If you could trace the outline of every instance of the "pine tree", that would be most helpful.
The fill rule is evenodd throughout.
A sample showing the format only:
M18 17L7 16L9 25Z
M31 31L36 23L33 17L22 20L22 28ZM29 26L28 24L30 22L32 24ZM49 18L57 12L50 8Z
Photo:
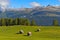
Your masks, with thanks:
M36 26L36 24L35 20L32 20L31 22L31 26Z
M54 26L58 26L58 20L53 20L53 24Z
M2 25L5 26L6 22L5 24L5 19L4 18L0 19L2 20Z
M25 25L29 26L30 24L30 23L29 19L25 19L24 25Z

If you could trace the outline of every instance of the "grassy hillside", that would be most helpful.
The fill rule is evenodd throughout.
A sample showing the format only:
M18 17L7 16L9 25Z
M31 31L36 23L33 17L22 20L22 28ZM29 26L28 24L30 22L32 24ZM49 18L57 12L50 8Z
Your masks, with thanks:
M47 26L38 27L34 26L6 26L8 27L3 26L1 27L0 28L0 40L60 40L60 27L56 27L52 26L51 27L49 26L45 27ZM17 34L15 33L19 32L19 30L22 30L20 29L24 30L24 34ZM27 31L28 32L31 31L32 32L32 36L26 36ZM41 30L40 32L35 32L39 27Z

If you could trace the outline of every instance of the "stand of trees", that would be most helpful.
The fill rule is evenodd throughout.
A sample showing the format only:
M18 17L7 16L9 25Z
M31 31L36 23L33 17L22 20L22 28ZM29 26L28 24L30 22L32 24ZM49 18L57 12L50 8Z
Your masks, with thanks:
M56 20L53 20L53 25L55 26L59 26L58 20L54 19Z
M36 24L35 20L30 21L29 19L25 18L14 18L16 19L10 18L11 19L7 18L9 19L5 18L1 18L0 21L0 26L7 26L18 25L22 25L31 26L35 26Z
M0 26L10 26L15 25L19 25L32 26L36 26L37 25L35 20L30 20L27 18L14 18L16 19L10 18L1 18L0 21ZM59 26L58 22L59 21L54 19L52 23L53 23L53 26Z

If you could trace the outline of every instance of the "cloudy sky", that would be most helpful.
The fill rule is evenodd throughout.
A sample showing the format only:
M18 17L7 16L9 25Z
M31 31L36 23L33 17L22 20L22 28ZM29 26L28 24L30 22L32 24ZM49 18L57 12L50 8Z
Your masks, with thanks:
M9 6L11 8L16 8L25 7L29 8L32 7L43 6L47 6L48 4L52 5L56 5L60 6L60 0L0 0L0 7L1 5L3 9L3 6L5 8Z

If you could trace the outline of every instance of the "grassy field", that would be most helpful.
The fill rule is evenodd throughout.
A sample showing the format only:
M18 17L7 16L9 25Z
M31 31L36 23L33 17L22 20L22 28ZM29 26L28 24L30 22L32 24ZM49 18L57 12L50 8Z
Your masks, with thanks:
M9 26L5 27L7 26L4 26L0 27L0 40L60 40L60 27L56 26L57 27L51 26L39 26L41 27L35 26ZM24 30L24 34L17 34L15 33L19 32L19 30L22 30L20 29ZM28 32L31 31L32 32L32 36L26 36L27 31ZM41 30L40 32L35 32L39 27Z

